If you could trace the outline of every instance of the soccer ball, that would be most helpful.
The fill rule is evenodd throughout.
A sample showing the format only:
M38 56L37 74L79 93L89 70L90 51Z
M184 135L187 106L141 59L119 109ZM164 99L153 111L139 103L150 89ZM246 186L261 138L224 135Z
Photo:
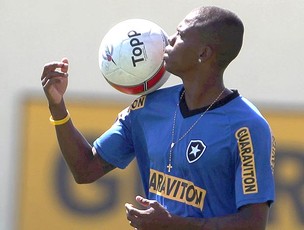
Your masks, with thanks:
M119 23L110 29L102 40L99 50L99 66L103 76L111 86L123 93L130 94L147 94L153 92L164 84L167 80L170 74L165 70L163 58L165 48L168 43L168 36L162 28L156 24L150 21L142 19L129 19Z

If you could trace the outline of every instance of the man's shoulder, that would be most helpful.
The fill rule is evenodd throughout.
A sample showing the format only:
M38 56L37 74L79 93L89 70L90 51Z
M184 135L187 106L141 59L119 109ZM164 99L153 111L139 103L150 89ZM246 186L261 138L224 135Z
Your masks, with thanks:
M226 111L228 116L230 117L230 122L237 127L241 125L242 126L250 127L257 130L264 129L269 129L269 125L266 119L258 108L251 101L244 97L240 95L240 96L236 98L232 101L231 105L227 111Z

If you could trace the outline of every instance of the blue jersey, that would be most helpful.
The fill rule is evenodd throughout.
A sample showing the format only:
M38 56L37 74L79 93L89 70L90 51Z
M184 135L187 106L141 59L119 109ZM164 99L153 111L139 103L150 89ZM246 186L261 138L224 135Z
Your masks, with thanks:
M274 142L269 125L256 108L236 91L215 103L203 116L199 118L206 108L189 111L183 98L179 103L183 87L179 85L159 90L136 99L131 106L121 112L113 126L94 142L94 146L101 157L108 162L120 168L124 168L136 157L138 164L145 192L148 199L156 200L166 208L170 213L185 217L210 217L221 216L236 213L240 207L247 204L267 202L271 204L274 200L274 178L273 174L274 156ZM168 171L170 145L180 139L173 148L171 159L172 169ZM174 133L172 131L175 122Z

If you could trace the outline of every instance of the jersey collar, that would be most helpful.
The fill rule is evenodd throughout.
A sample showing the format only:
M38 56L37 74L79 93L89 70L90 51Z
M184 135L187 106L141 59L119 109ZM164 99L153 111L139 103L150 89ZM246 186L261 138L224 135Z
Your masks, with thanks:
M186 103L184 95L181 99L179 106L180 108L181 113L183 116L185 118L196 115L202 113L208 109L209 105L198 109L190 110L189 109ZM234 99L239 96L239 94L237 90L232 90L232 93L228 95L220 100L214 103L212 107L208 110L210 111L217 108L222 106L228 103ZM180 93L180 96L184 90L183 88Z

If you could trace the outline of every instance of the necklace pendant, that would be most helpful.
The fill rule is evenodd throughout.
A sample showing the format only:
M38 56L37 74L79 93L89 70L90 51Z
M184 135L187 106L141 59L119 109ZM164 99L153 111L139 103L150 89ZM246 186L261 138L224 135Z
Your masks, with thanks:
M174 147L175 143L172 142L170 148L172 149Z
M173 167L172 166L170 162L167 166L168 172L170 172Z

